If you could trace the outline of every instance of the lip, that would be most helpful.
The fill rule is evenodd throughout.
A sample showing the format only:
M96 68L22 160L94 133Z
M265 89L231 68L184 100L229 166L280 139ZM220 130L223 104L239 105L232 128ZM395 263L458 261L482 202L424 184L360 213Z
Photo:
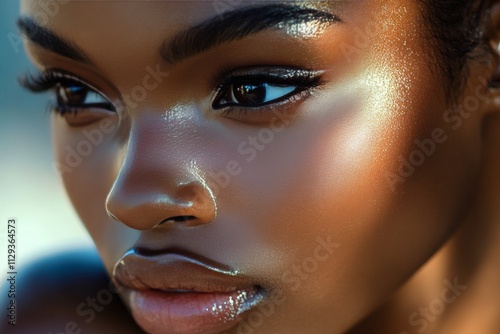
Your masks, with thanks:
M216 334L230 329L237 324L246 313L258 305L264 299L264 290L236 271L206 259L196 259L191 255L169 252L148 256L139 254L133 249L124 255L116 264L113 273L113 279L126 298L132 314L137 323L148 333L161 334Z

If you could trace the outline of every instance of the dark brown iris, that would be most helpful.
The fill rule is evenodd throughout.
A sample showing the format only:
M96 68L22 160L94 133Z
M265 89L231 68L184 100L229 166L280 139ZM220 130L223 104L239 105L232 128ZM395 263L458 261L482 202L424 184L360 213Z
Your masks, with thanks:
M233 86L233 91L234 97L238 103L246 105L257 105L261 104L265 102L266 94L266 88L264 83L256 85L248 84L242 84Z
M58 85L56 90L58 103L61 105L76 106L80 106L84 104L88 91L87 89L81 86L71 85L66 86L62 85Z

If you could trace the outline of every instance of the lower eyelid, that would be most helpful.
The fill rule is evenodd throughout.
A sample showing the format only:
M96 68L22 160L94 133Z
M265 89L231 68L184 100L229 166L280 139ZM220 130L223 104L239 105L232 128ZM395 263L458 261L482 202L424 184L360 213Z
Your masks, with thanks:
M101 108L62 108L56 106L52 108L54 112L66 120L67 124L71 126L83 126L91 124L105 118L117 116L116 114Z

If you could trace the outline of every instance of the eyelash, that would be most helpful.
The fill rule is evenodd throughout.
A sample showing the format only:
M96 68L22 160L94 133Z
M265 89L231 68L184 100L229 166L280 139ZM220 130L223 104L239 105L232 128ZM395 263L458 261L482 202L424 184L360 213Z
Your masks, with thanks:
M88 91L99 95L106 99L105 95L99 92L99 90L90 85L83 80L71 74L69 74L63 71L53 70L47 70L35 75L28 73L25 74L19 78L20 85L26 89L34 93L41 93L54 90L54 95L58 85L69 87L72 86L78 86L82 87ZM83 109L89 108L84 106L70 106L66 105L64 106L60 105L58 101L54 101L51 105L51 109L55 112L61 115L68 113L72 113L76 114ZM92 104L92 106L106 109L112 112L117 112L111 102L108 103Z
M242 118L250 116L258 117L264 114L274 113L278 112L277 108L281 106L307 97L314 89L322 84L320 71L316 71L289 67L280 67L264 66L241 68L236 70L221 68L209 83L210 87L216 87L214 97L211 104L213 109L225 117L238 117ZM255 106L243 106L233 103L227 103L221 106L216 105L233 86L245 84L255 85L264 83L276 87L296 87L292 91L280 97ZM32 92L39 93L57 89L58 85L67 86L80 86L105 98L105 96L82 79L58 70L47 70L37 75L28 73L20 78L20 85ZM57 100L52 106L52 110L61 115L68 113L75 113L88 107L61 106ZM110 103L105 108L115 112L113 105Z
M212 109L219 110L222 116L231 116L244 117L251 113L257 117L263 114L278 112L277 108L288 103L302 99L312 93L313 89L323 84L321 76L322 72L306 69L301 69L290 67L261 66L263 67L251 67L234 70L227 68L223 68L217 72L213 80L209 82L210 87L217 87L215 96L212 101ZM214 106L221 96L221 92L226 91L236 84L250 84L265 83L277 86L284 87L295 86L296 88L291 92L281 97L259 105L254 107L247 106L245 107L230 103L225 106L219 107Z

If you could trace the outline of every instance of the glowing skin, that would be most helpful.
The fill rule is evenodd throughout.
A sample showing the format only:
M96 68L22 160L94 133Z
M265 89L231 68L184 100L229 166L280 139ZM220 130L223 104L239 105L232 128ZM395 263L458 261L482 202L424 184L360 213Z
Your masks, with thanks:
M480 183L483 117L496 108L493 91L487 91L480 77L487 78L493 73L493 63L472 66L467 86L459 102L479 91L486 97L455 131L442 119L447 107L443 83L428 63L433 59L420 25L422 12L415 1L371 1L301 2L308 7L324 10L341 19L337 22L283 25L215 46L196 56L170 63L161 59L157 47L180 31L219 15L211 1L193 2L158 1L148 2L71 1L59 7L59 13L42 26L77 44L92 61L89 65L60 56L28 41L27 50L39 68L56 68L78 76L109 99L127 105L114 114L92 109L76 115L52 117L54 146L59 167L68 165L68 147L77 149L93 133L102 133L102 140L70 171L62 168L62 178L73 204L95 242L109 274L119 259L132 247L154 252L179 251L200 256L233 269L267 292L266 301L274 304L274 310L254 329L254 333L343 333L360 322L396 292L464 224L463 213L482 205L470 200ZM222 113L211 106L217 87L210 85L221 69L232 70L264 66L297 68L322 73L317 87L264 111ZM437 267L412 280L415 296L401 295L373 322L386 326L379 333L409 329L407 316L428 302L421 287L427 282L431 298L441 290L443 278L452 281L465 263L445 268L446 256ZM414 141L437 137L436 149L412 174L394 181L403 162L418 148ZM22 15L35 17L42 1L23 1ZM252 323L251 316L231 328L230 333L237 333L237 326ZM242 1L229 9L261 4ZM402 314L390 313L392 305L401 305ZM282 87L271 90L275 97L288 89ZM193 219L174 219L186 215Z

